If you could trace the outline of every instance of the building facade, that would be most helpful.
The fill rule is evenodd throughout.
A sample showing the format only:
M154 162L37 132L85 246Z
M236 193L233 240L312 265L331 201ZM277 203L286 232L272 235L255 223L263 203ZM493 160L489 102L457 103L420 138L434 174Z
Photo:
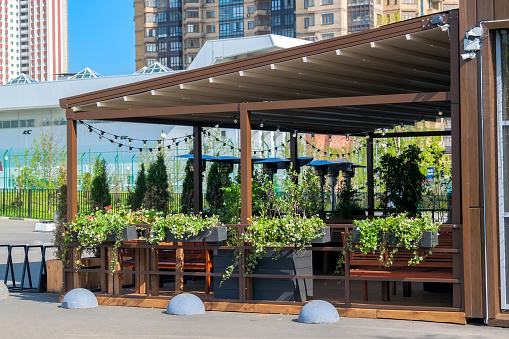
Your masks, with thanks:
M67 0L7 0L0 4L0 49L0 84L5 83L23 73L38 81L47 81L56 80L59 73L67 73L68 67Z

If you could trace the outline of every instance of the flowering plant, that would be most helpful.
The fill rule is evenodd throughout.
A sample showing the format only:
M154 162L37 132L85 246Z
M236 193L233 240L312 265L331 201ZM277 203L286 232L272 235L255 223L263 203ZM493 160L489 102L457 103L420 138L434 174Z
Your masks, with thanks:
M89 214L79 213L76 218L68 227L68 231L78 242L78 254L83 250L92 250L113 237L114 249L119 248L121 244L123 229L131 224L133 220L133 213L122 205L117 212L113 212L111 205L101 209L97 209L93 212ZM114 255L110 264L112 273L118 262L118 258ZM67 243L72 242L72 237L66 237ZM76 264L81 265L81 260L77 259Z
M285 247L296 247L302 250L314 240L325 234L325 224L323 220L317 216L308 218L297 215L286 215L279 218L259 217L252 218L252 224L247 227L245 233L241 235L238 241L238 246L242 241L256 247L247 254L246 262L246 274L252 273L258 262L269 248L279 252ZM239 256L240 252L236 251L234 255L234 264L227 267L225 275L223 275L223 281L229 278L235 268L239 263Z
M217 216L213 216L205 218L201 215L189 215L180 213L178 214L172 214L165 216L156 217L151 228L151 236L148 240L150 244L155 244L164 240L167 232L172 233L177 239L185 239L196 235L200 232L211 227L219 226L219 220Z
M354 240L351 235L347 240L343 252L339 259L336 271L340 270L345 260L346 252L349 250L359 249L362 254L372 253L374 254L378 253L380 263L387 267L392 265L395 253L401 248L414 253L408 262L408 265L418 265L427 255L432 253L435 243L427 251L423 256L422 248L419 243L425 231L429 231L436 235L440 224L433 221L431 217L427 215L417 218L408 217L405 213L395 216L391 216L384 218L379 218L360 220L354 220L354 225L359 238Z

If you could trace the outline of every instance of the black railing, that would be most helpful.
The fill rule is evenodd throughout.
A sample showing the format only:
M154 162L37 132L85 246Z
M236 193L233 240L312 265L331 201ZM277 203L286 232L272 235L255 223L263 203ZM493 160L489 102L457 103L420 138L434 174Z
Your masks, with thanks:
M17 218L25 218L45 220L54 220L54 212L57 208L58 199L57 198L58 190L54 189L0 189L0 215L3 216ZM129 206L129 192L116 192L110 193L113 210L117 210L121 205ZM91 211L93 207L90 198L90 191L78 191L78 211ZM179 211L181 193L172 193L168 206L170 211Z

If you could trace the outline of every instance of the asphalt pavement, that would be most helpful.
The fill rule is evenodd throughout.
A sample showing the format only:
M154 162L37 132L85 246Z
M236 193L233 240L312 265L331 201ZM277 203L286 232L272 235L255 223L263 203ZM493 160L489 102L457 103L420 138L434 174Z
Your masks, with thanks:
M445 324L425 322L376 319L342 318L338 323L314 325L297 323L295 315L238 313L228 312L206 312L206 314L193 316L174 316L165 314L163 309L102 306L92 309L72 310L60 308L57 294L11 291L9 298L0 301L0 338L186 338L273 338L277 339L290 338L419 338L427 339L442 338L509 338L509 329L470 325ZM52 233L34 232L35 220L22 221L0 218L0 244L27 244L36 240L46 243L52 242ZM0 248L0 274L4 272L4 258ZM25 256L16 254L15 261L20 262Z

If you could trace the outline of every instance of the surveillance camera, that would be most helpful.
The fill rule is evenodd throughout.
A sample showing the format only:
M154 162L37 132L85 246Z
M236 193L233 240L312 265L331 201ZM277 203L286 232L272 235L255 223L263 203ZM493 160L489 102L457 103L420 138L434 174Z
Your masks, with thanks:
M466 38L470 40L473 40L482 36L482 29L480 26L476 26L466 31Z
M465 53L461 54L462 61L463 60L465 61L473 59L477 56L476 55L474 52L468 52L470 53Z

